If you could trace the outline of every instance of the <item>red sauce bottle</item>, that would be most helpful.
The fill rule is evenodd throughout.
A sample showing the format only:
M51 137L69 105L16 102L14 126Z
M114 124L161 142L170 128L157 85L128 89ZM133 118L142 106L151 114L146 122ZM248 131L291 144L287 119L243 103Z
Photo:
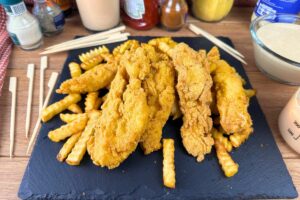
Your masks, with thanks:
M154 27L159 21L159 5L158 0L121 0L121 12L123 23L135 29L140 30L148 30Z

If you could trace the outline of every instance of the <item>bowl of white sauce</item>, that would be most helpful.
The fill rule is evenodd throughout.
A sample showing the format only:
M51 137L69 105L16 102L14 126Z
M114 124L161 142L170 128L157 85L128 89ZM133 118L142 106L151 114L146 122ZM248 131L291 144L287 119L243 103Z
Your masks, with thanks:
M254 49L254 55L257 68L269 77L282 83L293 85L300 85L300 16L287 14L270 14L259 17L252 21L250 28Z

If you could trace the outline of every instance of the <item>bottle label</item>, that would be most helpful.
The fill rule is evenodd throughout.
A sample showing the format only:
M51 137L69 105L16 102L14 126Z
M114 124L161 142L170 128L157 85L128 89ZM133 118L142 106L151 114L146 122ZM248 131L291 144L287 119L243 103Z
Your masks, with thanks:
M54 17L53 21L56 28L56 29L60 29L63 28L63 27L65 23L65 21L63 13L61 12L60 14Z
M260 16L268 14L286 13L291 14L298 14L296 13L300 12L300 0L258 0L257 4L256 5L255 11L254 11L257 16Z
M144 14L145 14L145 9L144 0L125 0L124 7L125 7L124 9L127 15L132 18L135 19L142 19Z
M27 10L25 5L23 1L17 4L4 6L4 8L6 12L9 16L17 16L22 14L26 12L26 10Z
M15 45L20 45L20 42L16 34L15 34L11 32L9 32L10 37Z

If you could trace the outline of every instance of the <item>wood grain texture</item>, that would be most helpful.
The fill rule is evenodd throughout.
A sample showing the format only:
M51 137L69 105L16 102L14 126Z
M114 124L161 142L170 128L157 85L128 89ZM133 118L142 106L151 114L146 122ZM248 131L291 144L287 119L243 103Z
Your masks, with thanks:
M30 130L31 135L38 113L39 63L40 59L39 54L43 49L42 48L34 51L24 51L14 47L7 72L7 75L0 100L0 128L0 199L16 199L16 194L28 160L28 158L25 154L28 142L25 137L25 121L27 97L28 81L26 74L28 62L36 64L32 109L33 107ZM228 17L219 23L207 23L201 22L192 17L188 17L188 22L194 23L212 34L226 36L231 38L237 50L246 56L246 62L249 64L244 67L252 85L257 91L257 98L265 114L278 146L291 174L298 191L300 193L300 156L288 147L284 142L279 133L277 125L277 119L281 110L298 87L283 85L275 82L269 79L259 72L255 65L251 37L249 31L250 17L252 13L252 8L234 8ZM9 154L9 131L10 105L11 97L8 90L8 84L9 76L14 76L18 77L15 144L15 148L14 153L16 157L11 160L8 158ZM56 37L45 38L43 48L71 39L76 35L84 35L89 34L83 27L78 16L67 19L64 32ZM129 28L126 30L133 35L156 36L194 36L194 34L187 29L183 29L177 32L167 32L158 27L148 31L137 31ZM46 71L45 76L45 82L46 84L52 71L60 72L67 55L67 53L61 53L49 56L49 67ZM45 95L48 90L45 83Z

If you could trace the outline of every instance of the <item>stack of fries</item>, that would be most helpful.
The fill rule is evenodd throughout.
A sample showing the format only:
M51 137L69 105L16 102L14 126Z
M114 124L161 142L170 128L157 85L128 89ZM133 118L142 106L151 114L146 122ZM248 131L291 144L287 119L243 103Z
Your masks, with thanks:
M56 115L60 114L60 119L66 124L48 133L49 139L54 142L66 141L57 155L57 160L61 162L64 161L70 165L79 165L86 151L92 156L93 147L95 138L94 135L95 129L98 124L101 117L101 106L105 101L108 95L102 95L101 88L106 90L110 88L110 83L113 79L118 68L116 63L120 61L120 57L129 49L139 45L137 41L128 41L114 49L112 54L105 46L97 48L86 53L79 55L80 64L73 62L69 63L69 68L72 79L65 81L57 91L59 93L69 94L65 98L49 106L42 111L42 121L46 122L52 119ZM217 157L222 168L226 176L230 177L238 172L238 165L232 159L229 153L235 147L239 147L249 136L252 131L251 122L249 122L248 130L244 133L238 134L227 131L225 125L223 128L222 106L213 101L211 108L213 115L214 127L211 132L216 150ZM175 188L175 148L173 139L162 139L163 157L163 182L166 187ZM216 69L216 65L220 64L218 52L214 54L215 48L207 56L211 58L210 63L211 75L214 81L213 92L214 100L218 94L219 75ZM178 107L178 103L175 100L172 113L174 119L182 115ZM82 94L86 94L84 102L84 110L78 104L82 99ZM247 94L247 98L255 94L253 91L242 90ZM200 51L198 52L206 57L206 52ZM167 47L161 45L162 50ZM66 110L70 111L66 113L61 113ZM237 74L234 70L232 73Z

